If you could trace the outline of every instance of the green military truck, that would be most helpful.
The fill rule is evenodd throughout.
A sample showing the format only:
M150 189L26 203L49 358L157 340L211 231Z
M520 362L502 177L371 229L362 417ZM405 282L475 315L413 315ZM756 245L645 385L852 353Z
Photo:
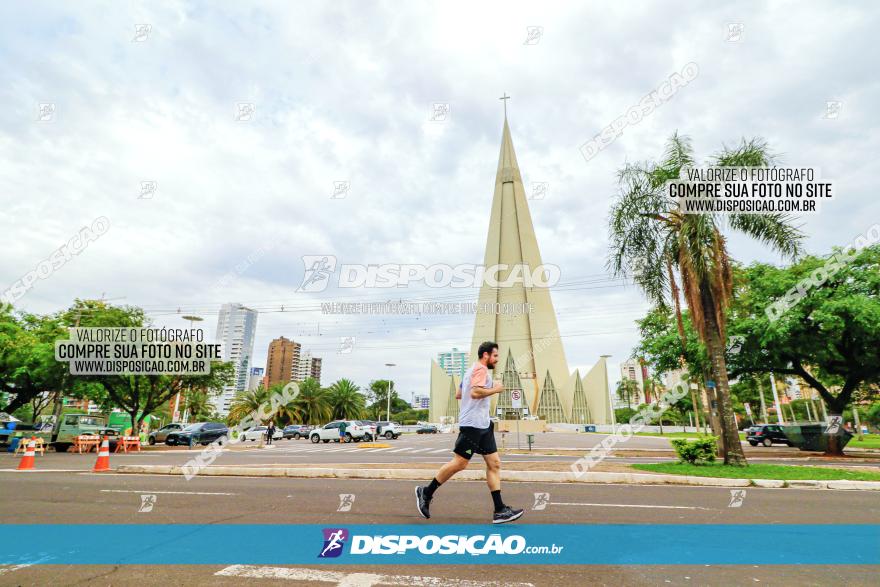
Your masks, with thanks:
M25 439L33 437L42 438L47 447L52 445L57 452L65 452L73 445L75 436L88 435L108 436L111 446L115 445L118 432L107 425L107 421L103 416L80 413L78 414L63 414L57 426L53 426L54 416L40 417L32 426L17 421L14 428L10 430L8 422L5 429L0 429L0 442L12 443L14 438L19 437Z

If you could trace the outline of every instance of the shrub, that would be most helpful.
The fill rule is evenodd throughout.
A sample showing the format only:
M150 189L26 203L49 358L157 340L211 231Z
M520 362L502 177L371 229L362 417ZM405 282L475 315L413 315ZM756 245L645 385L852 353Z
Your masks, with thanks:
M698 464L714 462L716 457L716 445L717 437L713 436L705 436L695 440L683 439L673 439L671 442L679 458L679 462L683 463Z

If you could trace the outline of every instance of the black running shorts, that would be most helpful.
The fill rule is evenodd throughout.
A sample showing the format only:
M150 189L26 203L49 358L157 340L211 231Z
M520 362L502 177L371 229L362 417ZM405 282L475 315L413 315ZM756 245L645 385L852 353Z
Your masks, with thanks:
M485 455L497 453L497 448L494 435L494 423L490 422L489 428L478 428L462 426L455 444L453 452L464 458L469 460L475 454L480 454Z

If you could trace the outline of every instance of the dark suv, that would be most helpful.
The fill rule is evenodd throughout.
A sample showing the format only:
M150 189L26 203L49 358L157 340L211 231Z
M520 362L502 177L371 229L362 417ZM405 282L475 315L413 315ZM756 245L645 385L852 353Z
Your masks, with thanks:
M310 432L313 428L312 426L302 425L288 425L283 430L283 439L294 439L298 440L301 438L308 438Z
M784 433L782 425L759 425L748 428L746 439L751 446L756 446L760 443L769 448L773 443L784 444L791 446L791 443Z
M228 437L228 429L225 424L212 422L193 423L180 431L168 434L165 441L167 445L186 445L193 446L196 444L206 445L224 437Z

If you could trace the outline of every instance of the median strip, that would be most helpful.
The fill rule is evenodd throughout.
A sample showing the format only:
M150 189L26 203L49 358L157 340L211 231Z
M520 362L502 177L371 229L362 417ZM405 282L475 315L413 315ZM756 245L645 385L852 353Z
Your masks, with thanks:
M521 471L502 471L502 480L510 482L586 483L606 484L677 485L728 487L770 487L777 488L788 487L825 489L880 490L880 482L860 481L835 481L803 480L793 481L702 477L643 473L609 472L589 472L577 475L567 471ZM199 475L206 476L280 477L297 478L424 480L428 473L423 469L377 468L356 468L227 466L209 466L200 470ZM169 465L123 465L114 470L119 474L132 474L184 475L182 467ZM458 480L485 481L485 470L465 470L457 474Z

